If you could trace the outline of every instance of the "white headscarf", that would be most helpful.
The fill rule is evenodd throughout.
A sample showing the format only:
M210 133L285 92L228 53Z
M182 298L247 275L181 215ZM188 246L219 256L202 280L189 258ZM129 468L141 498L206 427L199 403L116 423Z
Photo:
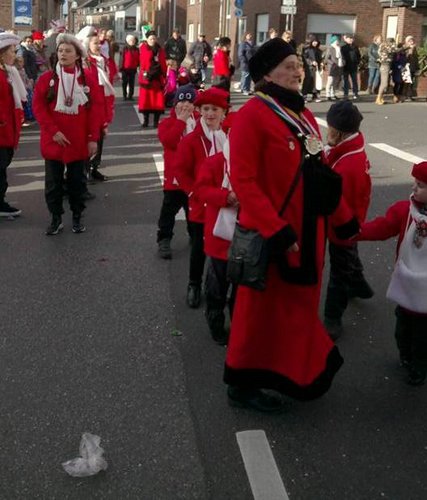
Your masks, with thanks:
M73 73L66 73L58 62L56 68L56 73L59 79L57 100L55 108L55 111L67 114L72 114L77 115L79 112L79 106L87 103L88 99L84 92L83 86L79 84L78 79L81 74L80 70L76 66ZM72 102L71 106L66 106L65 103L66 97L71 97ZM74 89L73 86L73 81L74 83Z
M6 70L8 75L8 79L12 87L13 91L13 95L16 109L22 109L22 102L27 102L27 92L21 77L16 67L14 66L5 65Z

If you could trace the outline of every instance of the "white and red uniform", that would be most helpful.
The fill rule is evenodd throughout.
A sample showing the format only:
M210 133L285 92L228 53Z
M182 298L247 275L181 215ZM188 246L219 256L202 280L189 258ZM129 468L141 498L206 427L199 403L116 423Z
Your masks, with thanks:
M18 107L15 103L12 87L8 79L8 75L5 71L0 69L0 148L7 148L16 149L18 145L22 123L24 118L23 109Z
M35 89L33 101L33 107L34 113L40 125L40 145L43 158L50 160L57 160L67 164L75 161L88 159L88 142L98 142L100 134L100 125L99 118L104 112L104 103L98 87L98 82L94 80L89 71L85 69L85 81L79 75L78 84L88 86L89 102L85 105L79 107L78 114L68 114L55 111L56 97L50 102L48 102L49 89L57 97L58 93L59 81L53 70L46 72L38 79ZM53 140L53 136L60 130L71 143L63 147ZM74 70L68 70L64 68L64 72L74 72Z

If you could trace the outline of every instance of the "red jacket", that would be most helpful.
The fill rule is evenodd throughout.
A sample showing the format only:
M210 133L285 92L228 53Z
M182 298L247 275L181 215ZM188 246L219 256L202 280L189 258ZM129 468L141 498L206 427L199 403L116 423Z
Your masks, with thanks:
M164 149L164 190L180 190L181 188L176 177L175 166L176 154L178 146L184 135L186 127L186 123L181 120L177 119L174 108L172 109L169 117L164 119L159 123L158 132L159 139Z
M346 205L348 210L356 217L360 224L365 220L369 205L371 192L371 178L369 173L370 165L364 147L364 139L362 133L359 132L355 137L345 140L336 146L331 148L326 156L326 160L330 167L342 177L342 204ZM330 218L330 224L328 234L328 238L334 243L338 245L345 245L346 242L337 238L332 227L341 225L341 221L338 210Z
M222 187L224 175L224 169L225 159L222 152L205 159L200 168L197 174L197 179L194 190L198 199L205 204L204 243L204 250L206 255L223 260L228 260L228 250L231 242L215 236L213 232L220 208L227 206L227 197L230 191Z
M368 222L363 223L361 227L361 231L356 239L361 240L368 240L370 241L385 240L398 235L398 240L396 252L396 257L399 251L400 245L404 237L407 228L410 205L410 200L402 200L394 204L389 208L384 216L380 216Z
M175 166L175 170L178 181L181 187L189 196L189 220L194 222L204 223L204 203L199 200L193 192L198 172L202 164L209 155L212 143L207 139L199 122L193 132L183 138L179 144L176 155Z
M130 46L126 45L123 49L121 56L120 63L120 70L136 70L139 65L139 60L140 56L138 48L134 46Z
M215 54L213 58L213 76L224 76L230 78L231 74L230 69L230 61L228 53L225 51L218 49Z
M102 111L99 116L100 128L105 128L108 124L112 122L114 114L115 95L109 96L105 95L104 87L98 83L98 71L97 66L97 61L89 56L88 59L88 70L92 76L94 82L97 82L100 95L102 96L103 104ZM105 57L105 66L107 69L107 75L108 73L108 63Z
M58 79L53 77L54 71L48 71L39 77L35 89L33 100L33 110L40 127L40 142L42 156L46 159L61 161L66 164L75 161L88 159L88 141L98 141L100 134L99 117L103 112L104 103L97 84L93 79L89 71L85 69L85 76L86 84L89 88L90 101L88 105L80 106L78 115L70 115L54 111L56 104L56 98L58 91ZM65 147L58 144L52 138L58 131L62 132L71 143ZM47 98L51 83L54 82L53 88L55 92L55 97L52 102L48 102ZM81 76L78 83L83 84Z
M16 149L18 145L23 117L24 117L22 109L17 109L14 102L13 91L5 71L0 69L0 148L11 148Z

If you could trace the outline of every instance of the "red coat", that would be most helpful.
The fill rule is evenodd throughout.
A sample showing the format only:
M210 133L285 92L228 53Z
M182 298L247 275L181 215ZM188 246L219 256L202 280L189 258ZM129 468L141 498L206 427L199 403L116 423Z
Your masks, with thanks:
M166 57L164 49L160 47L158 49L158 62L160 65L160 74L157 78L150 80L147 77L147 73L154 62L154 53L145 42L140 45L140 65L139 80L140 88L138 106L140 111L150 112L151 111L164 111L165 105L165 98L163 90L166 80L166 74L167 70L166 61Z
M90 100L88 106L80 106L78 115L70 115L54 111L56 104L56 98L58 91L58 79L53 78L54 73L49 71L40 76L36 85L33 100L33 110L40 127L40 135L41 155L46 159L61 161L66 164L71 162L88 159L88 143L92 141L98 141L100 134L99 117L103 112L104 103L97 84L93 79L89 71L85 70L86 85L90 88ZM58 144L52 138L58 131L62 132L71 143L65 147ZM51 81L54 81L55 99L49 103L47 99ZM83 84L81 76L78 83Z
M342 177L342 200L357 219L360 224L365 220L369 205L371 192L371 178L369 173L370 165L364 147L364 140L363 135L359 132L354 138L342 142L329 150L329 154L326 156L328 164ZM341 224L342 221L337 220L338 211L330 219L331 224L329 225L328 238L334 243L338 245L346 245L345 241L338 239L335 235L333 227Z
M230 385L273 388L298 399L311 399L319 396L328 390L334 375L342 363L342 359L320 320L318 315L325 246L325 219L306 212L304 208L304 182L301 178L282 218L278 214L300 164L301 147L297 139L284 122L266 105L256 97L248 101L236 114L230 134L231 183L240 203L239 221L244 227L257 230L267 239L285 226L290 225L296 234L299 247L297 252L284 252L283 257L291 268L302 266L304 276L315 272L316 280L313 284L301 284L283 280L275 263L269 264L266 289L259 291L243 286L238 288L226 360L224 379ZM303 114L318 131L314 117L308 109ZM308 263L302 259L303 254L309 256Z
M131 46L126 45L123 49L121 56L120 65L120 70L135 70L138 68L140 61L140 54L138 48L134 46L130 47Z
M231 74L230 67L230 61L228 53L225 51L218 49L215 54L213 58L213 76L224 76L230 78Z
M224 167L225 159L222 152L206 159L202 164L198 172L196 184L194 189L198 199L206 205L204 229L204 250L206 255L216 258L226 260L228 259L228 250L231 242L215 236L213 232L220 208L227 206L227 197L230 191L222 187L224 175Z
M194 192L195 182L200 168L202 164L209 155L212 143L207 139L199 122L193 132L184 137L179 144L176 155L175 164L175 171L180 187L189 195L189 220L193 222L204 223L205 208L204 203L200 201Z
M385 240L398 235L398 241L396 255L398 254L400 246L405 234L407 226L410 207L410 200L402 200L394 204L389 208L384 216L380 216L368 222L365 222L361 227L361 231L356 239L361 240L371 240L369 241Z
M23 117L24 117L22 109L18 109L16 108L12 89L5 71L0 69L0 148L11 148L16 149L18 145Z
M105 128L110 123L113 121L114 113L115 97L114 95L108 96L105 95L105 91L103 86L98 83L98 88L103 101L103 107L102 112L99 117L100 125L101 128ZM88 69L91 74L94 81L98 82L98 77L97 60L89 56L88 59ZM108 65L107 60L104 56L105 62L105 66L107 69L108 74Z

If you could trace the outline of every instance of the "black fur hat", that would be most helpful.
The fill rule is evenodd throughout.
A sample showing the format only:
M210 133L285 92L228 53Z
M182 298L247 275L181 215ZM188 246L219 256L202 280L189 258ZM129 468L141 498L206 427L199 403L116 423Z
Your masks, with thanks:
M256 83L269 73L283 61L286 57L297 54L295 50L291 45L280 38L276 37L264 43L249 60L249 70L252 80Z
M360 124L363 119L363 116L357 107L352 102L345 100L333 104L329 110L326 117L328 125L329 125L339 131L344 132L359 132Z

